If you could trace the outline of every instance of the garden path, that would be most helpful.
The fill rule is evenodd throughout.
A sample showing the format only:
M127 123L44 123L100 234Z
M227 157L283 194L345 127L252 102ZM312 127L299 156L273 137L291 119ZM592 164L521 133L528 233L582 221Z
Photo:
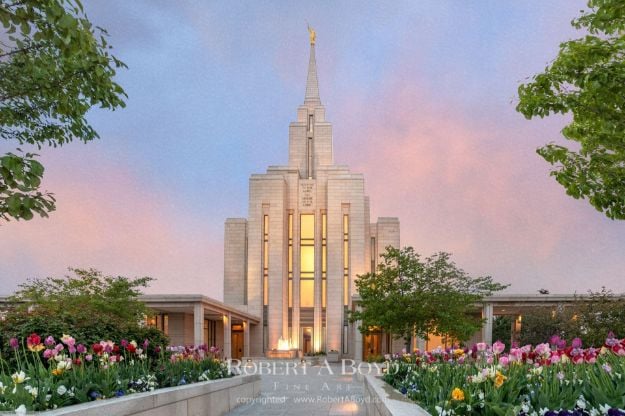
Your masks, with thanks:
M278 415L282 416L293 415L319 415L338 416L351 415L364 416L366 412L363 400L363 381L357 374L352 374L353 370L348 364L344 373L341 363L335 364L307 365L305 372L299 363L289 362L265 361L263 365L269 365L268 369L264 369L262 373L262 381L261 394L250 403L244 403L228 414L233 416L254 415Z

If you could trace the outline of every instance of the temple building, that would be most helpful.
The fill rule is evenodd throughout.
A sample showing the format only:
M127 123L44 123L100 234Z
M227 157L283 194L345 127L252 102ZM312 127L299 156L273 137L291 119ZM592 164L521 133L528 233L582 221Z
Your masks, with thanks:
M225 223L224 260L224 303L246 313L260 318L260 323L249 328L249 356L264 356L269 351L285 345L304 354L337 350L344 357L362 357L363 339L356 326L348 323L348 313L357 298L355 283L356 276L370 271L387 246L400 247L400 221L393 217L378 218L373 224L370 220L369 198L366 194L363 174L351 172L349 168L334 162L332 124L326 120L326 113L320 97L315 54L315 36L311 30L309 63L303 104L297 108L297 118L289 125L289 146L288 165L270 166L264 174L252 174L249 183L249 218L228 218Z

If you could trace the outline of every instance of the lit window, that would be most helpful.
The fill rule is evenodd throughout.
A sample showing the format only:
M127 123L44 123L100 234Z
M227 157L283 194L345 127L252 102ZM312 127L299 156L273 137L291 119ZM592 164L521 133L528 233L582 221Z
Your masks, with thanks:
M322 272L322 308L326 307L327 280L327 215L324 211L322 214L322 245L321 249L322 265L321 264Z
M314 245L314 214L302 214L301 217L301 240L313 240Z
M315 287L314 283L315 271L315 238L315 219L314 214L302 214L300 217L300 228L301 232L300 247L300 307L314 307L314 295Z
M315 250L314 246L301 246L301 277L309 277L314 278L314 272L315 268L314 255Z
M263 254L262 256L263 260L263 305L268 305L268 296L269 290L268 277L269 255L269 220L268 215L264 215L263 220L263 244L262 248Z
M303 308L310 307L314 307L314 279L302 279L300 282L300 306Z
M349 303L349 215L345 214L343 216L343 257L344 261L343 282L343 296L344 306L347 306Z

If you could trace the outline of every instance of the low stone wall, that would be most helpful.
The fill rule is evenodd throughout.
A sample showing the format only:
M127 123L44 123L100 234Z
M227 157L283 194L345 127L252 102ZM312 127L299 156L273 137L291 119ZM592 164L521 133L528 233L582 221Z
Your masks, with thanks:
M223 379L214 380L175 387L159 389L149 392L133 394L119 398L115 398L70 406L50 411L38 412L37 415L56 416L166 416L172 415L181 416L213 416L222 415L260 394L260 375L246 375Z
M408 399L385 382L379 377L371 375L364 375L364 402L366 406L366 412L367 416L401 416L405 415L430 416L430 414L418 405Z

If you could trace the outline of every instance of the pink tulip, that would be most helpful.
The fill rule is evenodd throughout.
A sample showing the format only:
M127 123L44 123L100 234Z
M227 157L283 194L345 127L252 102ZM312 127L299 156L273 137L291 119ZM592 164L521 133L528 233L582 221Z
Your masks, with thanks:
M76 348L77 352L81 354L85 353L86 351L86 347L82 344L78 344L78 346Z
M91 362L93 358L92 354L88 354L85 356L85 360L90 362L90 360Z
M48 336L45 340L45 345L48 346L53 346L55 343L56 342L52 336Z
M496 341L492 346L493 353L496 354L501 354L505 349L505 344L500 341Z
M501 356L499 360L499 364L500 364L504 367L508 366L509 362L509 358L506 356Z
M476 344L477 348L477 351L482 352L486 351L487 347L487 344L482 342Z

